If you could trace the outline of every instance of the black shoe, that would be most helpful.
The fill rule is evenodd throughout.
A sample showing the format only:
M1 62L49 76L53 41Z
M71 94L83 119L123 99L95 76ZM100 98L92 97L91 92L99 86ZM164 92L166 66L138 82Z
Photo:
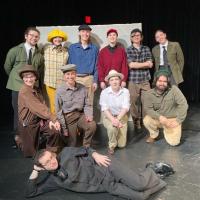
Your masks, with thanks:
M174 169L173 168L170 164L162 162L157 162L155 163L147 163L146 168L148 168L148 167L152 168L155 173L161 178L163 179L164 178L175 173Z

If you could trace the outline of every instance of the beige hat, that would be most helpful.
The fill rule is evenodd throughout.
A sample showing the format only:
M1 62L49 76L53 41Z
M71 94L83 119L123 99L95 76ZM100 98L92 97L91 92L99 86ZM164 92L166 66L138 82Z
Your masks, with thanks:
M108 82L111 77L118 77L122 80L124 77L124 75L123 74L118 72L115 70L110 70L108 74L105 78L105 81Z
M64 65L60 67L60 70L64 73L68 71L76 71L76 65L74 64L66 64L68 65Z

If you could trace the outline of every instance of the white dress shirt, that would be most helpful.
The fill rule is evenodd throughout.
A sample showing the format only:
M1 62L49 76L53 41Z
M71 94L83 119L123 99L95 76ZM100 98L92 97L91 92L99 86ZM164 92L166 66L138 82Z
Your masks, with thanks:
M163 45L167 51L168 41L164 44L164 45L162 44L158 45L160 46L160 65L164 65L163 52L164 48L163 50Z
M116 93L113 91L111 87L108 87L102 91L100 97L101 112L102 111L108 110L110 111L112 115L118 115L121 111L124 108L128 110L129 110L130 106L130 94L128 89L124 88L120 88L120 90Z

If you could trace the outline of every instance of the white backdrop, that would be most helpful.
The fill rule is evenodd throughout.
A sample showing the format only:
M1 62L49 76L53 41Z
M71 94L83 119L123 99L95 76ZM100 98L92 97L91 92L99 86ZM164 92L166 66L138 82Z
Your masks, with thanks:
M91 36L91 41L97 45L100 49L105 46L107 45L107 38L106 34L109 29L112 28L117 29L118 33L118 42L122 43L126 49L131 44L130 41L130 33L133 29L138 28L142 31L142 24L140 23L132 23L130 24L119 24L99 25L89 25L92 29ZM47 43L47 36L49 32L53 29L58 28L62 30L67 33L68 37L67 43L63 44L63 45L68 47L71 45L70 44L78 42L78 27L80 26L50 26L46 27L37 27L37 28L41 33L40 41L39 42L39 46L41 45L42 46ZM98 87L94 100L94 118L96 122L100 122L101 124L100 115L100 111L99 98L101 90ZM129 117L129 121L132 121L131 117Z
M130 33L132 29L137 28L141 29L142 27L141 23L132 23L130 24L119 24L99 25L90 25L91 29L92 27L91 38L92 42L96 44L99 48L101 48L107 45L107 39L106 32L109 30L107 29L113 28L117 29L118 33L118 41L123 44L126 49L130 44ZM63 45L65 45L69 48L70 44L78 42L78 27L80 26L58 26L38 27L40 26L36 27L39 29L41 33L41 37L39 43L39 44L43 44L47 43L47 36L49 32L53 29L58 28L62 30L67 33L68 37L68 41Z

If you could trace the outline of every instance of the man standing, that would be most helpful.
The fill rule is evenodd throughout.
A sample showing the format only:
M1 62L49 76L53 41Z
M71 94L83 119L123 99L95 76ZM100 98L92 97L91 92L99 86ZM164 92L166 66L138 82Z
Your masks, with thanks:
M133 29L131 32L131 41L132 45L127 48L127 53L129 69L129 78L128 87L131 97L130 95L131 104L130 111L136 131L141 131L141 127L142 113L143 115L142 110L143 110L141 105L137 105L137 104L139 97L142 103L143 101L143 92L148 90L150 89L150 85L149 81L151 78L149 69L153 67L152 58L151 52L149 48L150 47L144 46L142 45L143 35L141 30L139 29Z
M96 130L96 124L93 120L93 106L89 103L88 94L87 90L85 86L81 84L76 82L76 65L72 64L68 64L61 67L61 69L64 74L64 78L65 82L57 88L56 93L56 100L55 102L56 106L56 110L57 116L61 124L64 135L68 137L68 146L77 146L77 136L80 132L80 130L84 130L83 142L83 146L89 147L91 144L92 138Z
M111 69L115 70L118 72L123 74L124 78L121 83L121 86L124 87L126 86L126 83L128 75L127 56L125 50L123 46L117 43L118 33L116 29L109 29L107 32L107 36L109 44L105 47L99 52L98 61L98 73L100 84L101 89L105 89L107 83L105 82L105 78L108 74Z
M68 63L71 64L75 64L77 67L77 76L76 80L77 82L82 84L87 88L88 92L89 99L91 104L93 105L94 94L95 90L96 92L98 79L97 68L97 62L98 50L97 46L91 43L90 38L91 30L92 30L90 26L83 24L85 25L80 25L78 29L79 31L79 42L71 45L69 48L69 58Z
M14 133L17 129L18 119L18 93L23 83L22 79L19 76L18 71L26 64L32 65L36 71L41 70L43 69L44 65L44 61L43 57L39 51L37 47L37 43L39 40L40 36L40 32L34 27L28 27L25 32L24 36L25 38L25 42L18 45L10 49L7 55L6 60L4 66L4 68L8 76L9 76L6 88L12 91L12 105L14 112L14 122L13 127ZM17 137L14 138L17 139Z
M107 192L120 197L131 200L144 200L148 199L150 195L160 190L166 186L166 183L158 177L152 169L148 167L144 171L137 173L127 167L120 162L112 158L112 160L108 157L98 153L92 149L83 147L79 148L71 147L65 147L56 159L56 154L46 150L41 151L35 158L35 164L29 179L26 192L26 197L33 197L53 190L64 189L76 192L91 193ZM40 170L47 170L47 176L40 179Z
M155 39L159 44L155 46L152 50L152 53L154 58L156 71L160 68L165 68L165 67L169 68L170 73L171 73L170 77L171 81L171 84L176 85L181 84L179 83L183 82L183 76L182 76L184 65L184 56L181 48L179 43L177 42L172 42L167 40L167 36L165 32L162 30L157 30L155 34Z
M163 128L164 137L169 145L175 146L179 144L180 142L182 132L181 128L182 124L186 117L188 106L186 99L182 93L177 86L173 85L171 87L169 75L170 76L169 71L165 70L158 70L155 74L155 88L152 89L146 92L144 104L146 115L143 121L145 126L148 130L151 136L145 141L148 143L153 143L159 134L159 128Z

